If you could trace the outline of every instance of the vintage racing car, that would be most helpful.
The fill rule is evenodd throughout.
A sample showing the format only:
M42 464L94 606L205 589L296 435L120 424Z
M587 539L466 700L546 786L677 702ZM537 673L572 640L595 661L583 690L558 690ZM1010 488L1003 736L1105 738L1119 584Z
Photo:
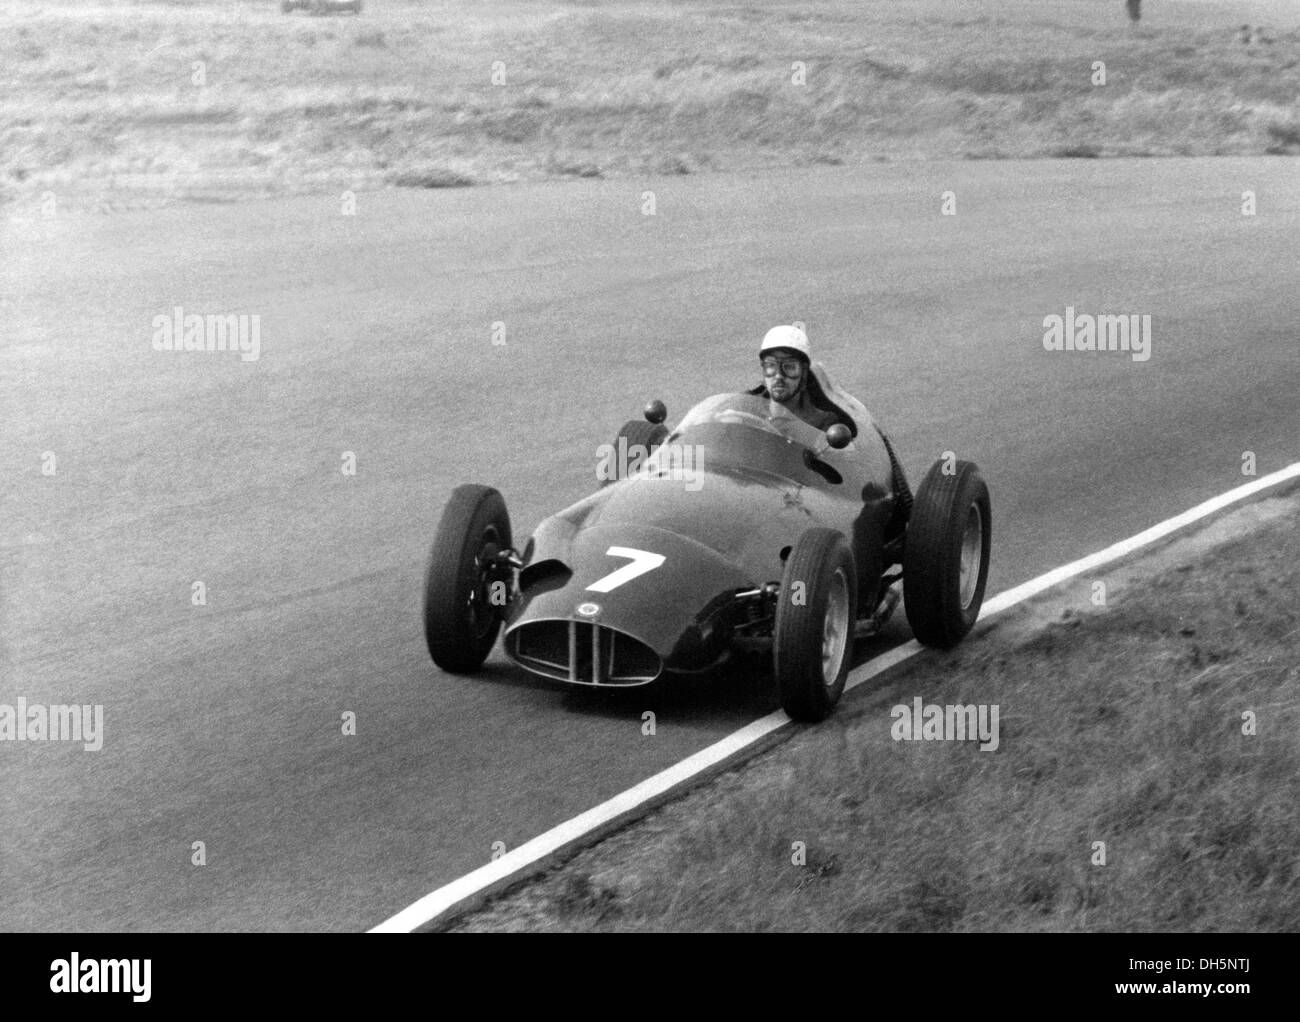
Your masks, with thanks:
M864 406L835 386L820 363L813 364L809 390L816 403L841 420L823 433L761 394L718 394L695 405L670 433L661 401L647 405L645 419L626 423L606 452L609 483L542 522L522 547L516 546L505 502L496 488L473 484L458 486L445 506L428 561L423 594L424 631L433 662L448 672L471 673L480 668L504 626L504 653L534 675L581 686L633 686L651 683L667 672L690 675L715 668L739 645L769 647L782 707L796 720L819 721L835 708L851 665L854 638L880 628L902 594L908 622L921 643L946 649L972 628L982 603L989 561L991 517L988 490L975 464L953 458L936 460L912 499L901 465Z

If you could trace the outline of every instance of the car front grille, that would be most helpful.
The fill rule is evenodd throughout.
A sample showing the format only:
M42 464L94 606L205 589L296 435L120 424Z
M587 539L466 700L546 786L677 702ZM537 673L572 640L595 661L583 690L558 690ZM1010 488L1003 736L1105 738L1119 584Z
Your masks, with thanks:
M525 669L547 677L576 684L599 685L640 685L653 681L662 671L662 660L651 648L624 633L588 622L569 620L544 620L521 625L507 636L505 647L507 655Z

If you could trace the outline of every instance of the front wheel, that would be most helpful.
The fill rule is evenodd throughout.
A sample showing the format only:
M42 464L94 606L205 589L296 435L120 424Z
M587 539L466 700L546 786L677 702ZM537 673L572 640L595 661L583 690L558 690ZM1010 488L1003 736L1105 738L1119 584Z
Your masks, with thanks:
M426 567L423 600L424 631L430 655L438 666L452 673L472 673L480 668L495 642L509 597L509 574L497 567L497 553L512 546L511 527L505 503L500 493L491 487L469 484L456 487L444 509Z
M926 645L945 649L956 645L974 626L981 608L988 571L991 540L991 516L988 490L975 463L958 460L948 473L943 470L950 464L942 459L933 464L916 494L905 538L903 577L905 610L917 640Z
M810 528L800 537L787 558L775 615L773 652L775 673L783 709L794 720L813 722L823 720L831 713L842 694L851 663L857 598L856 568L849 545L841 533L827 528Z

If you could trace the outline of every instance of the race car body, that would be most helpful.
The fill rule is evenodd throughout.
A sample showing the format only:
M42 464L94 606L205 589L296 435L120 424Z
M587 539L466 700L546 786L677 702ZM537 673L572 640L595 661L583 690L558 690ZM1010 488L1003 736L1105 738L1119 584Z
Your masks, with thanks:
M735 626L747 620L747 604L733 596L781 579L785 558L802 533L817 524L851 537L860 592L874 593L882 572L882 534L893 508L890 460L870 420L858 423L858 438L839 451L829 447L824 435L763 397L723 393L698 404L639 470L540 523L519 579L519 602L506 622L505 651L521 666L547 676L582 684L633 684L651 681L664 670L691 671L709 667L723 657ZM607 652L598 660L575 650L587 647ZM637 669L621 671L624 648Z
M662 425L662 404L647 411L648 423L628 422L606 453L615 462L612 482L540 523L520 554L513 549L504 503L495 489L459 487L445 514L426 577L426 637L435 661L449 669L477 669L503 626L505 654L526 671L561 682L590 686L648 684L665 674L704 672L724 660L738 640L770 639L783 703L792 716L819 720L838 700L860 623L892 608L888 589L906 574L906 537L913 512L900 465L864 406L837 388L818 363L809 384L822 410L833 410L840 422L823 433L762 394L717 394L694 406L670 433ZM948 553L913 561L921 586L943 591L917 594L934 605L925 624L938 646L964 635L979 609L988 554L988 496L972 465L963 462L964 487L944 489L942 515L961 505L956 542L946 521L936 544Z

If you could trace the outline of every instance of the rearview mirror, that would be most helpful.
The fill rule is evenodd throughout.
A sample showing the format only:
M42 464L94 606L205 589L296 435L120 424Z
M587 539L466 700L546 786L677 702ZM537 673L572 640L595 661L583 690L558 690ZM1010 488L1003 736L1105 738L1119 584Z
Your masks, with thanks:
M653 424L660 424L664 422L667 417L667 409L665 404L659 400L653 400L644 408L644 416L646 420Z
M852 435L850 430L842 423L835 423L826 431L827 441L830 447L837 450L845 448L852 441Z

